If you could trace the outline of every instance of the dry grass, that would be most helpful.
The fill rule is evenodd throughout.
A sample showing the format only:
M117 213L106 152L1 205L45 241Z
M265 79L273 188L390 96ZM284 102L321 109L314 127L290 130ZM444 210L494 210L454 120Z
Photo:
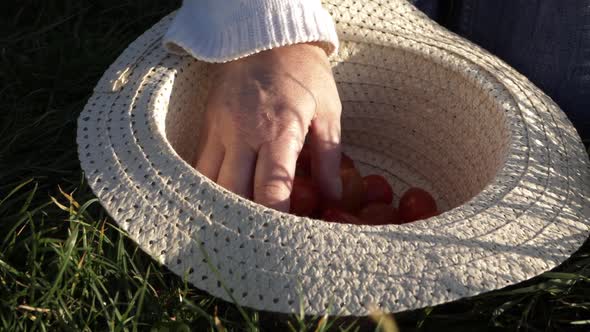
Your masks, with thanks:
M38 330L94 331L98 330L225 331L241 330L258 331L320 331L411 330L462 331L501 329L538 331L590 329L590 259L588 245L554 272L545 274L523 284L474 298L436 307L396 314L394 322L389 315L376 314L371 318L350 319L271 314L237 307L213 298L192 287L144 254L111 222L86 185L77 160L75 141L76 118L101 74L130 41L178 5L178 1L137 0L111 1L20 1L15 8L3 10L0 22L0 106L0 305L0 331Z

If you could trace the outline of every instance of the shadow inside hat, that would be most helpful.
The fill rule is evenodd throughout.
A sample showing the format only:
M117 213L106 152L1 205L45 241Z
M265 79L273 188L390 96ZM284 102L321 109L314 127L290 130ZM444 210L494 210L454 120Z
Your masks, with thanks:
M572 200L568 174L557 174L552 164L563 160L552 160L545 142L557 142L567 149L565 142L576 141L577 135L562 117L551 118L564 130L552 132L543 125L551 113L540 114L524 96L510 95L509 105L499 102L497 93L484 84L489 77L482 71L482 81L475 80L467 73L442 64L435 59L408 50L382 47L363 48L361 43L342 42L340 56L333 59L333 70L342 103L342 141L344 150L354 159L363 174L376 173L382 175L393 185L396 203L401 193L411 186L421 187L433 193L442 210L450 212L457 208L464 208L460 215L444 214L434 222L427 220L395 229L362 230L359 234L386 240L392 235L402 242L406 238L418 253L425 248L440 247L440 257L428 256L433 262L445 257L435 269L423 271L431 281L452 283L452 298L474 295L523 280L522 274L530 277L539 271L527 272L522 259L545 265L548 269L572 254L563 248L576 247L584 230L574 224L558 227L572 227L565 232L555 227L555 217L577 219L576 211L583 208L581 200ZM203 116L208 88L207 65L186 57L175 80L186 84L174 84L165 120L166 138L181 158L193 165ZM476 261L484 262L492 256L510 254L500 272L495 265L488 268L496 280L477 284L462 278L457 273L459 265L477 265ZM471 226L469 218L476 214L486 214L486 224L475 220L469 233L455 234L453 230ZM509 112L508 107L519 107L521 113L531 112L538 121L524 124L518 112ZM382 278L392 278L389 270L383 265ZM556 213L542 218L548 207ZM335 313L346 304L335 303ZM520 184L518 193L512 190L516 182ZM454 257L458 263L456 267L449 263ZM385 252L390 255L404 254L397 252Z
M432 193L443 210L449 210L464 203L482 191L494 178L506 160L511 135L503 109L483 87L468 81L460 75L428 59L400 49L384 48L380 50L383 62L374 64L375 50L364 50L356 44L342 43L350 54L344 62L335 58L333 70L343 108L341 120L343 150L354 158L362 174L376 173L383 175L392 184L396 198L411 186L421 187ZM185 57L183 70L178 73L175 81L186 81L173 89L166 117L166 136L174 150L192 166L198 150L194 147L198 141L207 99L208 76L203 74L203 64ZM277 172L281 177L287 172Z

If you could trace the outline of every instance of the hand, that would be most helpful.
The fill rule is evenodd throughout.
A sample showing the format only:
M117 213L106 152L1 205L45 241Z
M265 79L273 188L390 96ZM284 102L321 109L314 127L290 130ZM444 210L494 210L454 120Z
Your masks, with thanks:
M322 194L337 200L341 193L341 184L339 176L340 152L340 123L341 105L329 62L323 49L312 43L287 46L273 49L227 63L210 65L210 88L204 122L195 163L197 170L227 189L263 205L285 212L289 210L289 198L295 172L296 161L309 130L309 142L312 155L312 175L321 187Z

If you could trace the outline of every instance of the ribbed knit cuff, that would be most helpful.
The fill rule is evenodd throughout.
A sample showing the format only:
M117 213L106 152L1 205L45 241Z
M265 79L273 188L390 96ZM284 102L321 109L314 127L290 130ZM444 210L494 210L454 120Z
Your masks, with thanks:
M319 42L329 56L337 50L338 40L334 23L329 13L321 7L320 1L312 0L243 0L239 1L203 0L186 0L178 12L164 38L164 45L170 52L182 54L187 53L200 60L210 62L227 62L272 48L306 42Z

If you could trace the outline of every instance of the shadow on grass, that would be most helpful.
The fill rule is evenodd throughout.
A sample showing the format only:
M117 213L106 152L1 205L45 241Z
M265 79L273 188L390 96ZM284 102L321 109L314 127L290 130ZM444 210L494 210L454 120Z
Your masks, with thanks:
M152 326L216 330L220 325L237 330L247 328L244 318L234 305L214 298L190 286L179 277L157 264L113 225L86 185L78 165L75 142L75 120L100 75L129 42L178 4L158 1L109 1L98 4L87 1L67 1L51 2L23 1L11 12L3 12L0 44L4 52L0 58L1 74L7 84L1 89L0 103L5 112L0 112L0 201L26 179L34 179L0 204L0 233L2 237L0 259L0 325L4 330L23 330L28 327L66 330L131 328L148 329ZM587 301L590 296L588 246L587 242L578 252L555 270L566 274L539 277L495 292L439 306L395 314L395 319L403 330L471 330L521 327L525 330L572 329L570 322L587 320L589 313ZM300 330L315 331L320 319L245 310L255 327L268 331L288 330L290 324ZM351 330L373 330L376 324L367 318L338 318L331 321L333 328L354 326ZM77 188L73 199L62 196L56 188L58 184L69 194ZM552 188L559 197L565 193L564 188ZM53 195L64 210L48 198ZM432 237L427 242L436 243L439 239Z

